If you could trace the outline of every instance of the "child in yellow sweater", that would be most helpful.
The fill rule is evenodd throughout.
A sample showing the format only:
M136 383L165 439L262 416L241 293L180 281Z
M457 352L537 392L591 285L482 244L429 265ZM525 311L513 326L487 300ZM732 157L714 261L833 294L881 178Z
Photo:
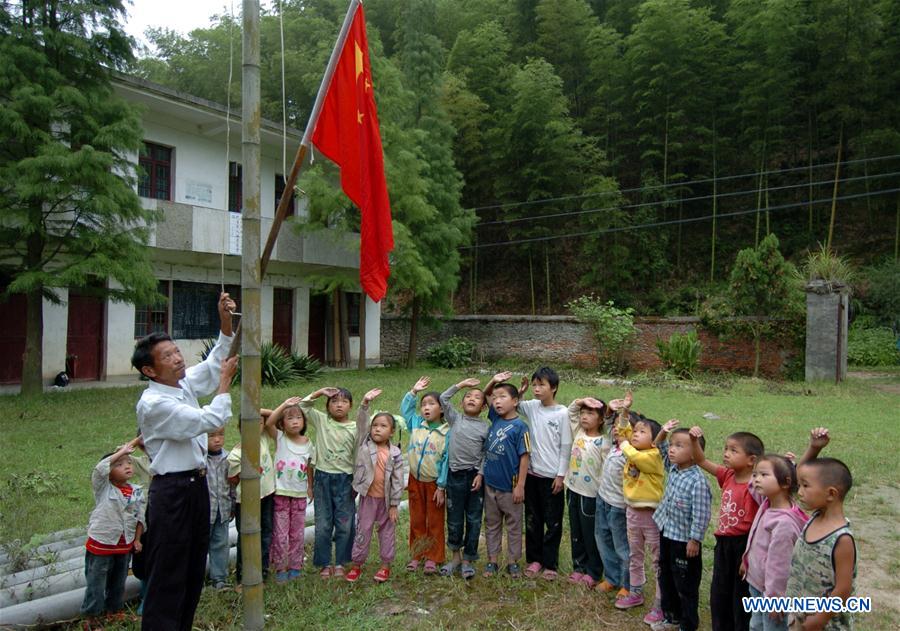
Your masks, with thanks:
M651 516L662 498L664 492L666 448L657 446L672 428L668 422L664 430L656 421L642 416L632 427L629 421L629 412L633 399L629 391L624 399L618 399L610 402L610 407L618 412L616 435L621 450L626 460L623 472L623 492L626 505L626 518L630 557L630 592L617 598L614 605L620 610L644 605L643 587L646 581L644 566L645 546L649 547L654 574L658 577L659 550L659 531ZM644 618L644 623L651 624L662 621L663 617L659 599L660 590L658 584L653 605Z

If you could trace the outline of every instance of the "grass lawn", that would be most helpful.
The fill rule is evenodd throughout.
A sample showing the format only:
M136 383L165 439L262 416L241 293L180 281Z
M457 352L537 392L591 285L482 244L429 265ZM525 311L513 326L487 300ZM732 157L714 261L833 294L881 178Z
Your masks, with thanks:
M759 433L770 451L803 451L810 427L821 425L831 428L832 441L826 453L846 461L854 475L854 486L845 505L859 546L857 595L872 596L875 613L857 617L857 629L893 629L900 610L895 596L900 590L900 480L896 445L900 438L900 374L873 371L839 386L732 380L686 384L648 378L634 382L635 409L661 421L677 416L685 425L700 424L707 435L709 455L717 461L726 435L739 429ZM549 584L541 580L475 579L469 583L405 573L406 545L400 544L393 579L380 587L370 581L374 567L369 568L360 583L322 582L312 573L290 584L266 586L267 629L325 628L336 629L417 628L542 629L552 625L567 628L647 629L640 621L643 611L617 612L606 597L560 582ZM0 542L14 548L13 541L40 540L36 535L85 524L92 506L89 475L98 458L135 434L134 406L143 386L129 388L57 392L29 402L16 396L0 397L0 443L3 455L0 476ZM325 385L347 386L358 400L367 389L378 386L385 390L376 407L398 411L401 397L422 372L430 375L436 388L443 388L467 376L466 372L429 369L416 370L382 369L326 373L314 383L262 390L262 405L273 407L288 396L301 395ZM240 627L240 596L233 592L205 592L195 623L204 630ZM558 399L566 403L577 396L592 395L607 399L619 396L626 387L609 385L588 371L565 371ZM704 546L704 577L701 589L701 621L708 628L708 588L711 572L713 539L710 528ZM571 568L567 533L562 546L562 572ZM236 423L229 424L226 448L239 441ZM408 528L404 517L397 534L404 542ZM486 381L497 366L478 374ZM239 392L235 390L234 411L239 410ZM707 421L706 412L720 417ZM719 496L713 480L716 507Z

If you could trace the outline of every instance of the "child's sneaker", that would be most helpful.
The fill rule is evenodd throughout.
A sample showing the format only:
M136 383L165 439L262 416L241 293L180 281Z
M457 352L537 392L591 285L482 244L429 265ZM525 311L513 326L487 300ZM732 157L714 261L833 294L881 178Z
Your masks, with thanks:
M654 623L650 625L651 631L679 631L680 627L678 623L669 621L668 619L664 619L664 620L660 622Z
M644 623L650 625L664 621L665 617L661 609L657 607L654 607L644 616L643 621Z
M520 578L520 568L518 563L511 563L506 566L506 571L511 578Z
M607 593L618 590L619 588L611 583L604 579L596 587L597 590L604 593Z
M645 601L642 594L629 592L627 596L621 597L616 599L615 606L618 609L627 609L643 605Z
M299 578L302 574L302 570L300 569L290 569L288 573L289 575L289 579L292 580Z
M381 583L386 582L390 577L390 569L388 568L382 567L375 573L374 578L375 581Z
M348 582L356 582L360 577L362 573L360 566L354 566L346 573L345 578Z
M275 579L277 583L283 583L288 581L290 577L288 571L280 571L276 573Z

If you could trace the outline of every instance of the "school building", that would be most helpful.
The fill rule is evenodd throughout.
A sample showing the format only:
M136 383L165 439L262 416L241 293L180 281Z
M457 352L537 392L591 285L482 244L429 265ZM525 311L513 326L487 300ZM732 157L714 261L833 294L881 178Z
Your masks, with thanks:
M137 191L145 207L160 210L162 217L150 238L150 253L160 292L168 298L166 305L153 307L112 302L75 289L58 291L62 304L43 303L43 376L48 383L63 369L74 379L95 380L136 373L129 364L135 340L153 331L165 331L176 340L189 363L195 362L205 341L218 335L216 299L223 283L240 304L241 194L241 113L226 116L225 106L133 77L118 76L114 82L115 91L128 101L143 107L144 148L134 159L143 169ZM297 353L312 355L328 365L354 365L359 355L360 291L318 293L313 282L338 275L358 284L358 235L329 229L302 235L288 222L282 225L262 288L262 341L271 341ZM277 123L261 120L261 249L265 243L284 184L283 149L284 129ZM0 383L20 382L25 338L25 299L20 294L4 305L5 325L0 331ZM380 305L365 298L366 362L380 362ZM287 129L287 168L289 169L301 137L297 130ZM226 162L226 132L230 128L229 158ZM292 213L303 213L305 204L298 201Z

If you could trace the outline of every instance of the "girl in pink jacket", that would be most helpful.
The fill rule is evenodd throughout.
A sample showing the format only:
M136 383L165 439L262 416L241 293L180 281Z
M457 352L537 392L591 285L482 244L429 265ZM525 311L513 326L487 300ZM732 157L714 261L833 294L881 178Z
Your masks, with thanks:
M794 495L797 490L797 477L794 465L785 457L773 454L766 454L756 462L752 477L751 492L760 503L759 508L748 536L748 541L742 564L742 572L749 585L751 597L776 597L785 595L790 570L793 547L809 517L794 503ZM788 629L786 616L782 613L753 612L750 624L751 631L779 631Z

